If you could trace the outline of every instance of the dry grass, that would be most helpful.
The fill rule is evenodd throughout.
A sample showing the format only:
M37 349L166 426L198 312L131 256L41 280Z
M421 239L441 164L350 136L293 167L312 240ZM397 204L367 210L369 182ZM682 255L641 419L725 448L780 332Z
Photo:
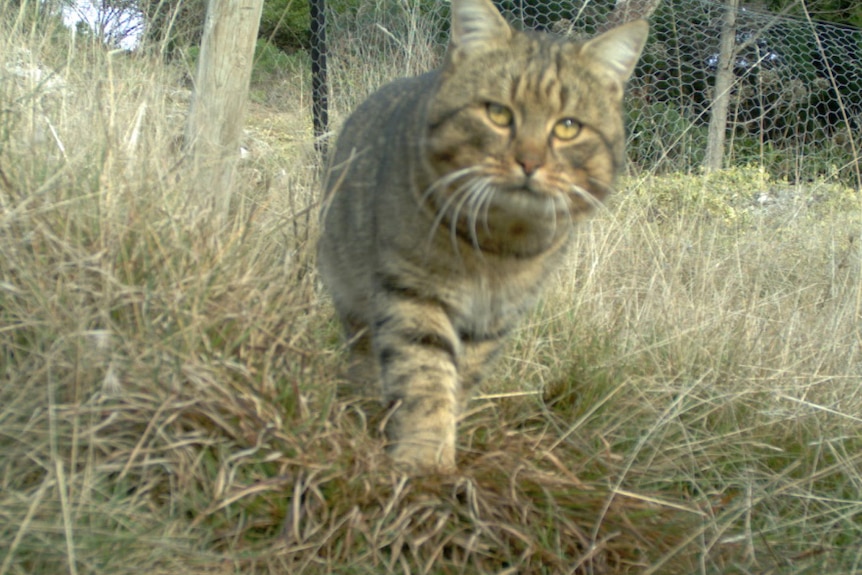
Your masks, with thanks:
M583 227L569 268L552 278L543 305L510 346L507 357L461 427L458 475L404 478L391 471L382 451L372 400L340 398L334 393L343 356L329 305L316 289L313 261L316 162L304 121L306 94L292 111L254 110L251 121L253 159L244 164L232 228L216 232L185 198L190 178L173 146L182 129L186 103L175 94L181 74L152 62L80 45L70 49L61 36L17 32L6 25L0 34L0 481L0 575L39 573L813 573L862 573L862 359L860 347L860 212L857 194L822 182L796 189L759 179L755 172L629 181L610 210ZM46 77L18 73L45 63L60 71Z

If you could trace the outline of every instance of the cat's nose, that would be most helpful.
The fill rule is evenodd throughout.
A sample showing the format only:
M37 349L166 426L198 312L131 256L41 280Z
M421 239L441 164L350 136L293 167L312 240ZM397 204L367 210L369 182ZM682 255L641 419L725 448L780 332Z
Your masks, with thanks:
M516 158L517 163L520 165L525 175L530 176L542 165L543 159L540 154L524 153L520 153Z

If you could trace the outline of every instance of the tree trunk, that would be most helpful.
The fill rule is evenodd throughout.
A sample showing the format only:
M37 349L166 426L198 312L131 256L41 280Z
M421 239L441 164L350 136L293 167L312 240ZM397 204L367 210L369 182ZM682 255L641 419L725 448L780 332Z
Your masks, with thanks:
M193 97L185 134L185 147L191 161L197 197L193 199L199 207L211 210L216 223L223 223L227 218L245 113L255 47L263 0L209 0L201 47Z
M716 75L708 134L708 138L704 166L707 172L714 171L722 169L725 153L724 146L727 127L727 118L731 91L734 83L734 72L736 21L736 16L739 0L727 0L725 17L721 32L719 60Z

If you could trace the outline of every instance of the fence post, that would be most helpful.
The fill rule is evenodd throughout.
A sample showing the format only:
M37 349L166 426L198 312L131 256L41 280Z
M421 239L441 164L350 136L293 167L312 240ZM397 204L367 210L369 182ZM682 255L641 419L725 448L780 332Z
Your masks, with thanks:
M194 188L195 200L200 206L213 208L214 222L224 223L227 217L244 118L263 0L210 0L208 7L195 81L194 92L184 138L185 147L191 159L195 182Z
M326 149L325 135L328 129L328 90L327 67L326 29L325 0L310 0L311 65L312 77L312 101L313 127L315 142L315 149L320 153L325 153Z
M716 74L708 133L708 137L704 165L707 172L714 171L722 169L725 153L724 147L727 124L727 119L730 96L734 81L734 74L736 18L739 0L727 0L724 22L721 31L719 59Z

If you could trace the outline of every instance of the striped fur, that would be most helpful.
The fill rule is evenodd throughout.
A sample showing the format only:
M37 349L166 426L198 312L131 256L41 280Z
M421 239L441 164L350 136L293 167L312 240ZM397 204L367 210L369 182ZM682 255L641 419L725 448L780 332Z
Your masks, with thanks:
M386 426L391 456L412 470L454 467L457 419L468 393L480 382L488 364L498 355L501 343L535 303L547 274L560 265L575 224L593 209L612 188L623 161L624 136L621 112L623 88L640 54L648 30L644 21L628 24L580 45L546 35L513 31L488 0L452 0L452 41L443 67L431 73L387 84L363 103L345 123L329 163L318 268L352 344L358 371L374 374L392 411Z

